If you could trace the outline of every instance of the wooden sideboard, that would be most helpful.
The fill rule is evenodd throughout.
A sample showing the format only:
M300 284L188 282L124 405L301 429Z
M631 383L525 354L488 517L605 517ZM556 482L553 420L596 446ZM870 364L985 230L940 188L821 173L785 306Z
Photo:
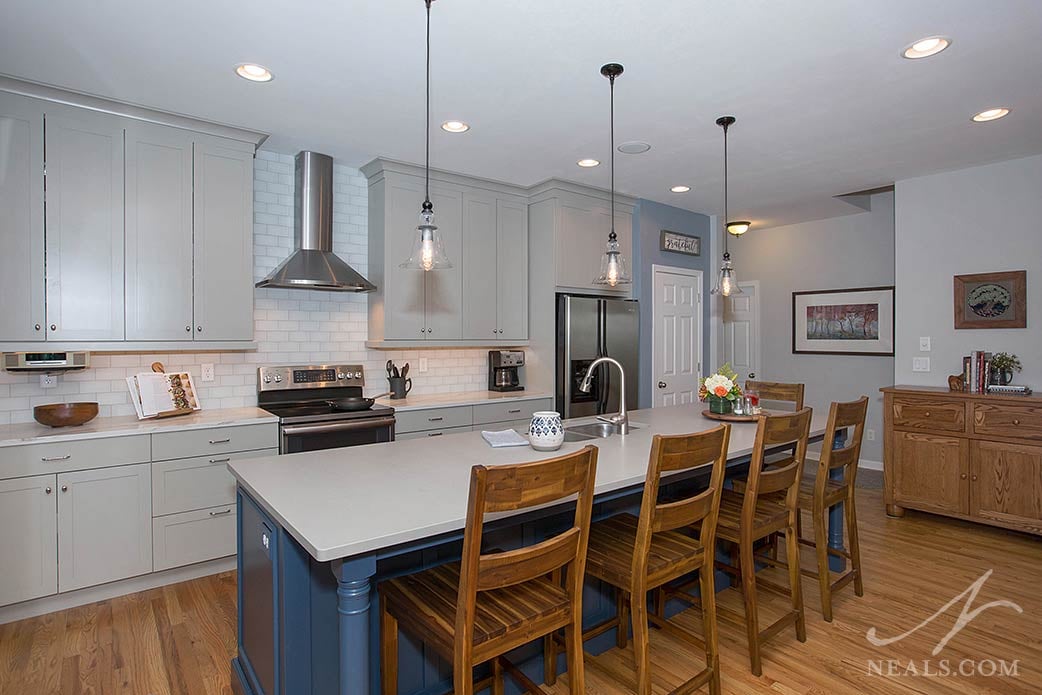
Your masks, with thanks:
M914 509L1042 535L1042 397L973 394L932 387L895 386L880 389L884 395L884 479L886 510L890 516L902 516L905 509Z

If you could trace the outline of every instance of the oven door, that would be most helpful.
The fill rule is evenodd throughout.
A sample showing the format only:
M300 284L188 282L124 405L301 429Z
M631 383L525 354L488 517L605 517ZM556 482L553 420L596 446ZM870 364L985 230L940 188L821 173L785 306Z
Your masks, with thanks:
M296 453L393 441L395 417L367 418L337 422L325 422L310 424L296 424L281 426L280 454Z

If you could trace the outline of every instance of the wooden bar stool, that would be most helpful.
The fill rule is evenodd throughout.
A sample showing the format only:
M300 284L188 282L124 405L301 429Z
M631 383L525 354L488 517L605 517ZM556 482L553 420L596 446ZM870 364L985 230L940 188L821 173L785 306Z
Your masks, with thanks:
M832 622L832 593L853 581L856 596L864 596L855 505L855 484L869 399L863 397L855 402L832 402L826 428L826 438L819 461L814 481L801 481L798 499L799 511L807 510L812 513L814 533L813 541L799 537L800 542L816 549L817 571L802 569L803 575L819 579L823 616L826 621ZM828 515L830 508L842 502L849 541L847 552L828 546ZM832 583L829 567L829 553L850 561L851 568ZM844 448L832 449L831 445L836 430L854 428ZM842 477L834 476L834 472L841 469Z
M745 386L745 391L755 391L760 400L764 400L780 402L792 402L796 411L802 410L804 406L804 397L805 385L801 383L792 383L770 382L747 380Z
M713 552L731 425L724 425L698 434L669 436L654 435L639 517L628 514L618 515L592 525L587 562L587 574L616 587L618 606L616 617L588 630L583 636L585 640L617 627L617 646L624 648L627 642L627 598L633 628L637 689L639 695L651 695L651 676L648 621L669 633L693 643L705 651L706 667L672 692L688 693L708 682L710 693L720 694L720 681L716 621ZM698 572L701 591L704 636L700 639L665 620L662 602L657 600L655 613L648 615L646 593L691 572ZM658 501L662 474L712 464L709 487L693 496L664 503ZM689 534L690 527L698 523L702 525L697 537Z
M758 676L762 673L760 650L764 643L790 624L794 624L797 638L801 642L806 642L806 634L797 533L798 494L807 447L812 413L809 407L791 414L760 416L750 466L743 493L725 489L722 494L717 533L718 537L738 546L739 567L718 562L719 567L739 577L745 606L745 618L752 673ZM761 580L763 587L789 593L792 610L763 630L759 630L755 560L788 568L790 587L786 590ZM754 544L779 532L784 533L786 544L786 563L769 557L754 556ZM772 461L771 468L764 468L765 452L770 448L792 444L794 451L781 460Z
M473 468L461 562L446 564L379 584L381 627L381 692L385 695L398 695L398 626L432 646L453 664L454 695L472 695L475 691L472 667L492 659L492 694L502 694L504 669L529 693L545 692L502 656L510 650L563 628L571 695L584 694L581 600L595 481L597 447L588 446L575 453L535 463ZM532 545L509 551L485 554L480 551L485 514L519 510L560 501L577 494L574 523L562 533Z

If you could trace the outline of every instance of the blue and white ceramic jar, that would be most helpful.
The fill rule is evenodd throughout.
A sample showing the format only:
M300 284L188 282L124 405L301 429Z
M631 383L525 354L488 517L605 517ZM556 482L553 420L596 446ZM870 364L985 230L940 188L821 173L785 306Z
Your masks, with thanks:
M530 427L529 440L533 449L540 451L554 451L560 448L564 441L564 434L561 416L557 411L537 411L533 415Z

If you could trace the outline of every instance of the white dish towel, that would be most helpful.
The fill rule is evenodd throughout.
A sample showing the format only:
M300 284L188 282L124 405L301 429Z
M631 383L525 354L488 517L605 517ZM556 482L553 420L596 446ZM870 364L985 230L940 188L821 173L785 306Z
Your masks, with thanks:
M491 447L495 448L519 446L528 446L529 442L527 438L521 435L513 429L508 429L501 431L482 431L481 436Z

